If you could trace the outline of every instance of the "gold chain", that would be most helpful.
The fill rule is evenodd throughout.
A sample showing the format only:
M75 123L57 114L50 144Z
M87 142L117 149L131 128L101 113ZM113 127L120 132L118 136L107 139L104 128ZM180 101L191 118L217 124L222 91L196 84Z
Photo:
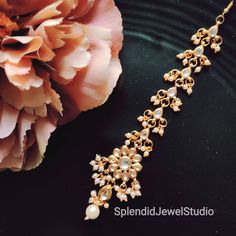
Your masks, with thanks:
M99 215L100 211L99 207L109 208L108 202L111 198L114 191L117 197L122 201L128 201L128 196L134 198L141 195L140 191L141 187L137 178L138 174L142 169L141 163L142 159L148 157L153 148L153 143L150 137L151 132L163 136L168 121L164 118L164 110L169 107L175 112L179 111L182 104L181 100L177 95L179 89L183 89L189 95L192 93L195 81L192 77L192 73L199 73L204 67L208 67L212 64L204 53L205 47L209 46L216 53L221 50L221 45L223 41L222 37L218 35L219 27L225 20L225 16L233 6L233 0L224 10L222 14L216 17L216 24L208 29L201 28L192 36L191 40L196 46L194 50L189 49L177 55L177 58L181 60L184 67L182 70L174 69L164 75L164 80L175 84L167 90L161 89L155 95L151 97L151 103L157 108L145 110L143 114L137 118L142 126L142 131L135 130L126 134L126 138L125 143L122 147L114 149L112 154L108 157L96 155L96 159L90 162L95 172L92 176L94 183L100 187L100 191L91 190L91 196L89 200L90 205L86 208L86 215L85 219L96 219Z

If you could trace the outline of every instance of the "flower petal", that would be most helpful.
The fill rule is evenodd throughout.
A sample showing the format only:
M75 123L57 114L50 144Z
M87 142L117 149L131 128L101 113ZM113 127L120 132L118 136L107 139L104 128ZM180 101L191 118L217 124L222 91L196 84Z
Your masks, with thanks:
M92 56L88 68L78 73L76 78L68 85L63 87L64 92L76 103L80 111L85 111L93 108L103 104L111 93L116 84L120 74L122 70L118 58L111 59L111 52L109 46L105 42L99 41L94 41L92 46L90 52Z
M73 120L79 115L80 111L75 101L76 100L71 97L73 96L67 95L62 91L59 93L61 94L61 98L63 105L63 109L62 116L58 122L59 125L63 125Z
M19 111L6 103L2 100L0 100L0 139L6 138L7 137L12 133L16 126L17 119L18 117Z
M8 8L9 7L8 0L0 0L0 9Z
M60 113L62 113L63 109L63 107L60 99L60 95L56 93L56 91L52 89L51 84L50 82L45 80L44 85L46 101L46 103L51 105L54 109Z
M122 47L123 37L122 31L123 29L122 24L122 20L120 12L116 6L113 0L95 0L94 5L90 11L83 17L79 19L80 23L84 24L85 25L97 26L98 27L111 29L112 33L112 54L117 56Z
M66 80L72 80L76 75L77 71L87 66L91 57L90 53L87 50L89 43L87 39L83 38L79 44L74 44L73 46L73 40L60 50L59 51L56 56L54 61L52 62L52 66L56 69L59 75Z
M70 18L68 19L76 19L80 17L82 17L88 13L90 11L94 4L95 0L79 0L78 6L76 8L71 14Z
M85 37L80 37L76 38L66 39L66 43L64 47L60 49L58 49L56 56L50 64L57 72L59 76L66 80L71 80L76 76L77 72L78 71L87 66L90 60L91 56L89 52L87 51L90 45L88 39ZM60 80L58 81L58 77L55 77L56 81L64 83Z
M31 170L39 166L42 162L44 157L43 156L40 152L37 143L34 143L27 151L24 157L25 160L24 164L22 168L25 170Z
M52 50L56 48L55 47L60 46L58 45L59 43L61 47L62 46L64 45L64 42L60 40L59 35L60 37L60 31L58 30L56 30L57 34L56 34L52 37L54 38L52 42L51 43L52 36L51 38L49 34L48 36L48 31L51 29L53 29L57 26L62 23L63 19L64 18L59 18L57 19L53 19L45 21L41 24L38 27L35 31L31 31L31 33L30 34L34 36L38 35L39 36L43 39L43 42L42 47L38 50L36 55L33 56L36 58L37 58L42 61L47 62L51 61L54 57L56 55L54 51ZM53 33L56 31L54 29ZM53 45L56 44L55 46Z
M97 40L102 40L107 43L108 43L111 48L112 44L112 33L111 29L98 27L89 25L87 26L84 25L84 31L86 36L88 37L90 41Z
M7 1L11 8L8 12L7 12L9 16L20 15L24 15L28 13L34 12L39 10L56 1L54 0L29 0L9 0Z
M38 119L35 124L35 133L37 141L39 148L39 150L42 156L45 153L47 144L51 134L56 128L56 127L49 119L43 118L42 119Z
M51 48L55 50L56 49L63 47L65 44L65 42L61 39L63 39L64 33L61 29L58 28L60 27L47 27L47 33L45 32L47 35L47 39L49 43L50 41Z
M21 90L10 83L9 83L8 79L3 76L2 77L0 81L0 92L1 96L5 101L5 102L14 107L20 110L25 107L32 107L30 108L38 107L44 105L45 101L45 95L43 85L41 87L37 88L32 87L30 90L26 90L22 91Z
M34 15L31 19L24 24L26 26L32 26L37 25L49 19L60 15L62 13L57 9L59 5L63 2L63 0L59 0L47 6Z
M23 162L23 158L19 157L12 156L11 153L6 157L4 158L2 162L0 162L0 170L9 169L13 170L14 171L18 171L22 168Z
M14 144L15 138L14 134L12 134L6 138L0 140L0 164L6 156L8 156Z
M24 153L27 140L27 131L31 130L32 124L34 124L37 116L28 114L26 112L22 112L19 118L18 123L18 134L17 139L15 142L15 143L14 147L12 151L12 155L18 157L16 156L21 157Z
M43 42L42 38L37 36L33 37L27 36L17 36L15 37L5 37L2 41L2 45L3 49L1 53L2 55L4 52L4 59L9 61L13 63L17 63L26 55L37 51L42 47L43 43ZM15 46L13 47L11 49L11 46ZM3 60L0 61L3 62Z
M61 13L64 17L68 16L71 12L73 10L78 6L78 2L82 1L80 0L63 0L63 1L58 8L61 12Z
M35 72L32 66L32 64L30 60L26 59L22 59L19 63L15 64L6 62L5 65L5 71L9 81L15 86L22 90L29 90L30 88L31 87L35 87L37 88L43 85L43 80L35 74Z

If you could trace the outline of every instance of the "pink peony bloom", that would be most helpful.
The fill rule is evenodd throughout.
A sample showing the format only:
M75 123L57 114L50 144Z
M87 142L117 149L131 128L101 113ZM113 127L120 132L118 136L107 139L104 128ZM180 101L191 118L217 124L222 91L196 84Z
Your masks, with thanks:
M51 133L55 130L58 123L63 124L68 122L77 117L79 113L103 104L108 98L116 84L122 70L118 56L123 40L121 15L113 0L6 0L0 0L0 98L0 169L29 170L38 166L42 161Z

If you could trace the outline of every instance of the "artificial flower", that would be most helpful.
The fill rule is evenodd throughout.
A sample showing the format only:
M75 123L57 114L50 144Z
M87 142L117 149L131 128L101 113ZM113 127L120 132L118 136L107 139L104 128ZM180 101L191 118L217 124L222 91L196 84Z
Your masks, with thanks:
M56 129L57 125L66 123L77 117L80 112L99 106L106 101L116 84L122 70L118 56L121 49L123 40L121 15L113 0L29 0L0 0L0 93L0 169L29 170L38 166L42 161L51 133Z

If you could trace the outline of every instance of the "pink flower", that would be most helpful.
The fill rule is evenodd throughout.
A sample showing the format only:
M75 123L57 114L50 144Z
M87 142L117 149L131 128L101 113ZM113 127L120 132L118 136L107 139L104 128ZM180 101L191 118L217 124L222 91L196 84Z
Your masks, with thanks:
M121 16L113 0L24 0L0 0L0 69L0 169L29 170L38 166L42 161L51 133L55 130L58 123L64 124L77 117L81 111L85 111L103 104L108 98L116 84L122 70L118 56L123 41Z

